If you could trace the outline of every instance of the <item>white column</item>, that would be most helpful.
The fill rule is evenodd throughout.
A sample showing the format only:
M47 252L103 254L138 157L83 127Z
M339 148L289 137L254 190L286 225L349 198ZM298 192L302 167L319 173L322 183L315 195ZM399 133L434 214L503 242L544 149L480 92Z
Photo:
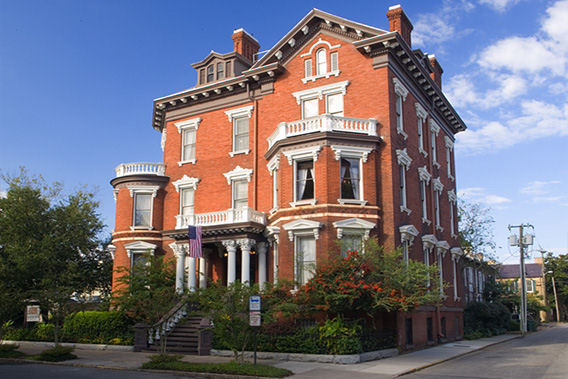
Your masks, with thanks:
M188 289L192 292L194 292L196 288L196 258L192 257L188 257L188 274L187 285Z
M205 257L201 257L200 259L199 257L199 288L203 289L207 287L207 278L206 263L206 259Z
M172 243L168 245L173 251L176 258L176 276L175 287L177 293L182 293L183 291L184 274L185 258L185 252L182 246L176 244L176 243Z
M266 263L267 243L265 242L261 242L257 244L258 264L258 281L260 289L263 289L267 278L267 267Z
M242 254L241 265L241 282L248 285L250 282L250 254L251 248L255 245L256 241L251 239L242 239L238 241L241 249Z
M233 240L225 240L227 241L222 241L222 245L223 244L227 250L228 255L227 272L227 286L235 282L236 276L236 242Z

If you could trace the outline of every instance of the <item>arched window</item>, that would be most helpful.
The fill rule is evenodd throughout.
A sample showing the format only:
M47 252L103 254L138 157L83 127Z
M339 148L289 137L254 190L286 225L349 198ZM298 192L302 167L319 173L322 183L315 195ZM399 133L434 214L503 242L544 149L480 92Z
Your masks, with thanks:
M319 49L316 53L316 65L317 75L321 75L326 73L327 71L327 59L326 50L324 49Z

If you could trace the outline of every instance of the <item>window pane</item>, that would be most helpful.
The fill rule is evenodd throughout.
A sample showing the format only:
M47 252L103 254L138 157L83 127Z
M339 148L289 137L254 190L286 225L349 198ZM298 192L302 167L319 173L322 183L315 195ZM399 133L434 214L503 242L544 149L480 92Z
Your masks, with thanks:
M318 99L316 98L317 99L304 100L302 103L303 108L302 110L303 116L302 114L303 119L304 119L317 116L319 113L318 105L319 107Z
M224 64L222 63L217 63L217 80L223 79L224 77Z
M244 135L242 136L237 136L235 139L235 151L243 151L248 150L248 135Z
M247 118L239 118L234 120L235 124L236 132L238 135L248 133L249 119Z
M235 136L235 142L234 151L242 151L248 149L248 142L249 138L248 133L248 124L249 118L240 118L234 120Z
M245 180L233 181L233 208L240 208L248 206L248 182Z
M150 226L151 210L151 206L152 194L135 194L135 219L134 226Z
M296 182L296 200L306 200L314 198L314 189L313 166L313 161L306 161L297 163Z
M199 80L200 84L206 83L205 82L205 69L201 69L199 73Z
M335 71L338 70L338 53L336 52L330 54L331 60L331 71Z
M301 237L297 237L296 244L296 280L301 284L305 284L313 275L315 268L316 262L315 239L311 236L303 236Z
M214 81L214 67L215 66L211 65L207 67L207 82L211 82Z
M184 144L183 149L183 155L182 159L185 161L195 159L195 139L196 133L195 129L190 129L192 130L184 130L183 133Z
M194 213L194 192L192 189L186 188L187 189L182 189L181 198L182 196L182 205L181 214L184 215L190 215Z
M341 199L360 199L359 192L359 159L351 158L341 158L340 179L341 177Z
M341 94L332 94L334 95L329 95L326 97L327 101L327 113L332 114L338 116L343 116L343 95Z
M232 76L231 67L231 62L227 62L226 65L226 77L230 77Z
M311 77L312 75L312 61L311 59L307 59L305 62L305 77Z
M321 49L317 51L316 56L317 74L319 75L324 74L327 72L327 62L326 51L323 49Z
M360 252L362 247L362 236L360 235L344 235L341 240L341 248L342 256L346 258L348 250L349 251L355 251Z

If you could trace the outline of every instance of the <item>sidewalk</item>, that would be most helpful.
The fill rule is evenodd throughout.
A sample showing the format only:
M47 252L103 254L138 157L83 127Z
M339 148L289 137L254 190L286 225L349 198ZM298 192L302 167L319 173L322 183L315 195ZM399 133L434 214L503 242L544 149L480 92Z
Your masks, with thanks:
M259 360L259 363L271 365L291 370L295 374L290 378L321 378L330 379L339 378L343 379L347 376L352 379L375 377L395 377L415 371L499 343L520 337L518 335L508 334L471 341L462 341L449 343L391 358L350 365L344 365L308 362ZM108 368L128 370L135 370L140 368L143 363L149 360L149 356L154 353L137 353L128 351L94 350L85 349L89 345L84 345L80 348L76 348L74 352L79 358L75 360L63 362L58 364L85 367ZM202 356L186 355L182 360L190 362L229 362L231 358L212 356ZM37 354L46 348L44 343L22 342L19 350L27 354Z

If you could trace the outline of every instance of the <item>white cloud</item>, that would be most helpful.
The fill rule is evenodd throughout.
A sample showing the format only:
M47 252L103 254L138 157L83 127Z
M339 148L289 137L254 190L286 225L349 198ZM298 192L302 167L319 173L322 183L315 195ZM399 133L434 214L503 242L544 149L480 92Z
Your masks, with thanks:
M518 0L479 0L479 3L482 4L487 5L492 8L498 12L503 12L508 8L518 3L520 1Z
M547 9L548 18L544 20L542 30L555 41L559 43L561 48L568 49L566 42L568 39L568 0L562 0L564 1L559 1Z
M484 93L480 93L475 87L474 78L465 74L460 74L450 78L445 88L449 100L455 106L460 106L475 105L480 108L485 109L492 108L512 101L526 93L528 87L526 79L520 75L501 75L495 79L497 87L493 89L488 90Z
M481 187L469 187L458 191L458 197L467 199L473 201L483 203L487 205L492 206L497 209L503 209L505 204L512 202L510 199L499 195L492 194L488 194L485 188Z
M557 180L553 180L549 181L533 181L528 183L525 187L521 188L520 193L530 195L544 195L550 193L550 186L555 184L559 184L561 182Z
M413 44L424 47L426 44L430 47L433 45L440 44L449 40L454 40L458 37L468 34L471 30L456 28L461 13L471 11L475 6L472 2L466 0L454 1L445 0L440 10L436 12L423 14L419 16L414 24L413 35L412 33Z

